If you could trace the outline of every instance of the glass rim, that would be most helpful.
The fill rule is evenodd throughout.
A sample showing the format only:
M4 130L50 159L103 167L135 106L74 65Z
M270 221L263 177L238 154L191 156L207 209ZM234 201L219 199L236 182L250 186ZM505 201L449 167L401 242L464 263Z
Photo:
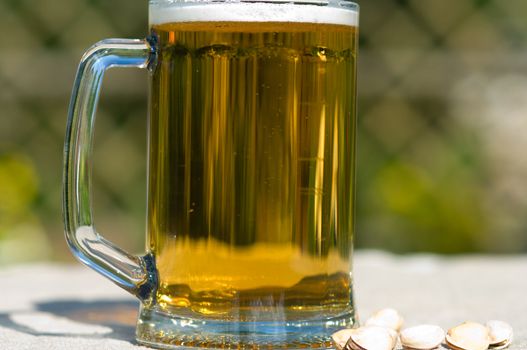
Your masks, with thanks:
M303 5L333 6L339 7L337 6L358 10L360 7L357 2L350 0L301 0L297 1L291 0L148 0L149 5L168 5L176 6L178 5L183 6L197 4L209 4L242 3L253 3L280 4Z

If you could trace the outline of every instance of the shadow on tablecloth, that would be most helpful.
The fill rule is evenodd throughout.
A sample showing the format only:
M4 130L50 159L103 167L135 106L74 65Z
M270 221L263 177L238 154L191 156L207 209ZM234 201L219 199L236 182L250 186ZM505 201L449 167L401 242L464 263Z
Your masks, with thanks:
M83 301L79 300L59 300L34 304L33 310L20 313L0 313L0 326L28 334L39 336L89 337L110 338L135 343L135 332L138 310L138 302L118 300Z

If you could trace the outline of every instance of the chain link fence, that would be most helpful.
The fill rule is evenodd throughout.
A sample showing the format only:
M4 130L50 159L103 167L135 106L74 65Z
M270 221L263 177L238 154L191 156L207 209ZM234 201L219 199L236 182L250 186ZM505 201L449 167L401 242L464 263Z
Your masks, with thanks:
M527 40L527 3L521 0L361 0L361 43L359 77L359 154L357 196L357 247L382 248L397 252L430 251L445 253L474 252L527 252L527 157L523 154L527 146ZM68 259L69 255L64 241L61 217L61 171L63 139L70 93L77 64L84 50L96 41L109 37L143 37L147 32L147 1L51 0L40 2L25 0L0 0L0 102L0 262L47 258ZM147 74L138 70L115 70L108 73L105 79L96 129L94 179L95 212L98 228L110 239L131 250L142 251L145 223Z

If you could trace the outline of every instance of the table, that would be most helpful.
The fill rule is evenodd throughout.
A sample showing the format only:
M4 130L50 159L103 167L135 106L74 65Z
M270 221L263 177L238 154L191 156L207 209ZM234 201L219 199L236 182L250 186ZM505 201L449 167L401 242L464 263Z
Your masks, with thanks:
M501 319L511 324L515 332L515 339L510 349L527 349L527 256L471 256L443 257L432 255L416 255L398 256L376 251L360 251L355 254L354 264L355 294L359 316L363 321L375 310L385 307L393 307L399 310L405 318L406 327L423 323L433 323L447 329L466 320L484 322L490 319ZM134 339L135 318L137 313L137 302L123 291L87 268L80 265L43 264L0 267L0 349L79 350L139 350L148 348L136 345Z

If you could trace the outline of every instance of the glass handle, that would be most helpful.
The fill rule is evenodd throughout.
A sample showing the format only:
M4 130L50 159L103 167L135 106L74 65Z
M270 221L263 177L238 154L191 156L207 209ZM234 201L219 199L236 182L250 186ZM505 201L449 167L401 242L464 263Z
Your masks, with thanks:
M74 255L83 263L105 276L124 289L135 295L144 302L148 302L157 284L154 260L151 255L139 256L131 255L100 236L94 225L92 210L91 183L93 133L95 120L95 114L104 72L110 67L128 67L147 68L151 59L154 55L154 49L146 40L114 39L107 39L96 44L85 53L79 65L70 103L64 151L63 190L63 209L66 240Z

